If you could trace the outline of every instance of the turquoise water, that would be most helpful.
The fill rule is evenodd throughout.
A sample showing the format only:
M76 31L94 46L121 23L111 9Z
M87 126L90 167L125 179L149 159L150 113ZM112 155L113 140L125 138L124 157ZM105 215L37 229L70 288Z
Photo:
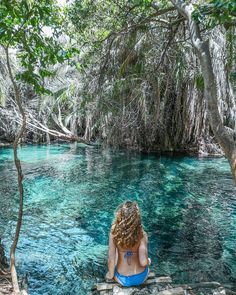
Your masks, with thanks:
M183 156L172 157L106 150L80 145L27 146L20 149L20 155L25 176L24 182L25 192L25 207L23 225L17 252L17 265L20 274L28 274L30 295L61 294L90 294L90 289L94 282L102 280L106 271L108 233L113 217L114 209L125 199L135 199L141 207L143 222L149 237L149 252L153 262L153 268L157 274L171 275L175 282L219 281L236 289L236 192L227 161L223 158L200 158ZM17 197L16 176L11 149L0 149L0 234L8 251L14 234L17 212Z

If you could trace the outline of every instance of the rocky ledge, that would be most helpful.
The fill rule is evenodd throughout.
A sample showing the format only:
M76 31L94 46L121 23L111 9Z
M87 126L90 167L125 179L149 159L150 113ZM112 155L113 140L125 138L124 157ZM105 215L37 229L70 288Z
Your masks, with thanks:
M203 283L179 285L173 284L171 277L156 277L154 273L150 272L147 280L142 286L138 287L126 288L121 286L114 281L107 281L103 283L99 283L93 288L92 293L94 295L150 295L148 294L157 295L211 295L236 295L236 293L230 290L226 290L220 283L216 282L203 282Z

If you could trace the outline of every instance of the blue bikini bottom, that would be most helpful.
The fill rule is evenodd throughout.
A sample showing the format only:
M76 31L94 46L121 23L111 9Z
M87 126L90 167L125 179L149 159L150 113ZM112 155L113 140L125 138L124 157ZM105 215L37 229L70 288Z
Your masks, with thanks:
M115 276L118 280L121 285L124 286L128 287L133 286L137 286L143 283L146 279L148 275L149 271L148 267L146 267L143 272L136 274L128 276L123 275L119 274L117 270L115 268Z

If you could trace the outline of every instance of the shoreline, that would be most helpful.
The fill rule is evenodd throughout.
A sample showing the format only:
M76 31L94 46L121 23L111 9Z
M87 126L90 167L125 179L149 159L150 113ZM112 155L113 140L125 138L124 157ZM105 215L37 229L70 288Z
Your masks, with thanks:
M224 157L226 156L222 153L217 152L213 153L210 153L198 151L191 149L187 149L183 150L179 149L173 150L162 150L164 151L152 149L149 150L132 147L116 147L108 145L103 145L101 144L99 145L94 142L94 146L97 147L101 147L101 149L105 149L108 148L115 151L120 151L133 152L150 155L165 156L177 157L180 156L192 156L202 158L217 158ZM46 146L44 145L50 146L52 145L69 144L73 142L69 141L58 141L56 140L50 143L43 142L41 143L27 142L19 144L19 146L28 146L26 145L33 146L39 145ZM3 148L8 148L13 146L13 142L0 142L0 149ZM84 146L88 146L85 144L83 143ZM87 145L89 146L91 147L91 145ZM78 144L80 144L79 141Z

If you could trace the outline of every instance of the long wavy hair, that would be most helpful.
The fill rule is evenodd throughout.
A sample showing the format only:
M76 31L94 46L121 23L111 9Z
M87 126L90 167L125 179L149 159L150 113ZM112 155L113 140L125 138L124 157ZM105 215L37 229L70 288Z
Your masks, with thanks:
M112 225L111 232L113 236L114 243L118 246L125 248L129 248L133 247L142 239L144 232L141 221L141 217L139 208L136 202L128 201L120 205L116 211L115 219Z

